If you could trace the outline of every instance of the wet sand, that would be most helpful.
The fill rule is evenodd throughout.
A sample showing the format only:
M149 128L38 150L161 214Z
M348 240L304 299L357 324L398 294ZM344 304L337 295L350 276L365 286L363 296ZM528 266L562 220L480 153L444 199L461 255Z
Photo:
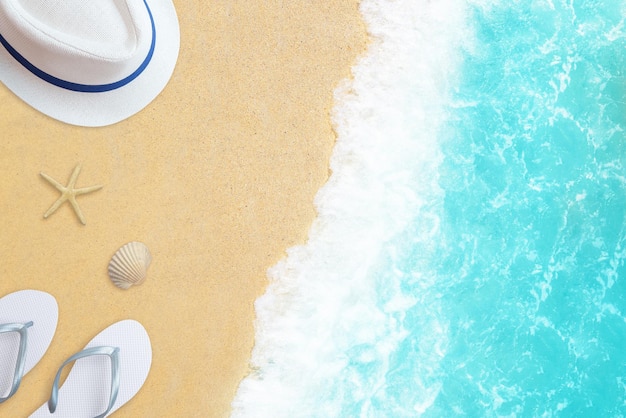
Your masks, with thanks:
M154 358L148 380L137 396L113 415L117 417L227 417L238 383L246 374L254 337L254 302L266 285L266 270L283 256L286 248L304 241L315 213L312 201L317 191L327 180L329 158L335 138L330 119L334 90L342 80L350 77L350 67L365 48L366 36L356 0L315 2L303 1L227 1L175 0L181 28L181 51L173 77L161 95L143 111L118 124L102 128L82 128L63 124L36 112L0 85L0 208L2 227L0 238L0 295L27 288L49 291L59 303L59 324L53 342L43 360L25 377L17 394L0 407L2 416L27 416L47 400L57 367L109 324L128 318L141 322L151 337ZM134 240L145 242L154 256L145 284L125 291L115 288L106 275L108 260L121 245ZM79 188L102 183L104 189L77 198L87 223L83 227L67 202L46 220L42 216L59 195L39 174L41 170L65 185L77 163L83 167L76 184Z

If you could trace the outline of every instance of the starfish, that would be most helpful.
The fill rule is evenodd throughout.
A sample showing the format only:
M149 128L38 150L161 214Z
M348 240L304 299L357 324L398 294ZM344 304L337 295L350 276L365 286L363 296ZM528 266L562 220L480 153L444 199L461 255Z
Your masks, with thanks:
M85 219L76 200L77 196L93 192L104 187L100 185L82 188L75 188L76 180L81 170L81 166L77 164L66 187L62 185L46 174L40 171L41 176L58 190L61 192L61 195L46 212L43 217L47 218L57 210L65 201L69 201L80 221L83 225L87 225Z

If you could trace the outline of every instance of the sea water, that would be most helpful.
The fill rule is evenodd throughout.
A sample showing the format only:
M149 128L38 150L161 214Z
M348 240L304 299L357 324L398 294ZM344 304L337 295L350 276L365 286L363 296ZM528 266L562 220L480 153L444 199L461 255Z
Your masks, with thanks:
M354 68L354 79L339 89L333 118L338 137L331 163L332 176L316 197L317 216L305 245L289 249L287 258L271 269L268 291L257 301L256 342L251 362L253 373L242 382L232 408L234 417L626 417L626 76L626 2L622 0L521 0L499 1L461 0L362 0L361 9L373 42Z

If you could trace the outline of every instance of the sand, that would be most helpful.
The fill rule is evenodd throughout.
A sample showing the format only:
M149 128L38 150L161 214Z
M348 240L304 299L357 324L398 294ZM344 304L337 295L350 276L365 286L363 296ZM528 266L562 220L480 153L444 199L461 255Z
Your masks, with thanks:
M52 344L41 362L25 377L18 393L0 407L2 416L27 416L47 400L56 369L64 359L81 349L96 333L119 320L131 318L143 323L151 338L154 358L148 380L138 395L114 415L118 417L227 417L238 384L245 375L254 339L254 302L267 285L266 270L284 256L286 248L304 242L315 214L313 202L316 191L327 181L329 158L335 138L330 120L334 90L342 80L350 77L350 67L365 48L366 34L358 12L358 1L233 1L176 0L181 28L181 52L173 77L161 95L144 111L114 126L93 129L65 125L36 112L0 85L0 208L2 227L0 238L0 295L27 288L43 290L55 296L60 307L59 324ZM110 284L106 271L109 258L123 243L136 240L146 243L154 256L146 283L124 292ZM67 203L45 221L42 215L58 197L58 192L39 176L41 170L65 184L77 163L83 166L76 186L105 185L102 190L77 198L87 223L83 227Z

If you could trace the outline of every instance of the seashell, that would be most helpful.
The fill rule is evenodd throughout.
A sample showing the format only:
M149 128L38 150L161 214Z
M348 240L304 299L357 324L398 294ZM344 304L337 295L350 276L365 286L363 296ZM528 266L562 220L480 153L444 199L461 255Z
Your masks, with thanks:
M130 242L121 247L113 256L108 266L108 273L111 280L116 286L122 289L127 289L132 286L141 284L146 278L147 274L147 270L151 262L152 257L146 245L140 242Z

